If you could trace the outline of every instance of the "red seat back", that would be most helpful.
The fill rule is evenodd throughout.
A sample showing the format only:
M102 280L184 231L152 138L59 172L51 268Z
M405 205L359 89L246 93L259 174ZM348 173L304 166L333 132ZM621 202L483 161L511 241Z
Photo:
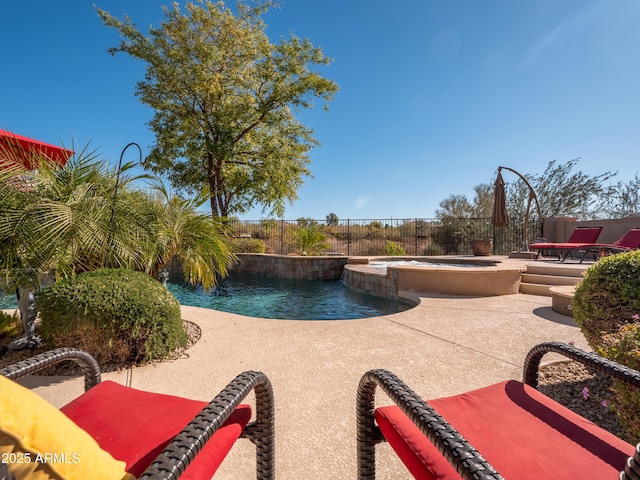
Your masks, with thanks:
M613 244L617 246L631 249L635 249L640 247L640 228L635 228L631 230Z
M566 243L585 243L583 244L595 243L601 232L603 227L577 227L572 233Z

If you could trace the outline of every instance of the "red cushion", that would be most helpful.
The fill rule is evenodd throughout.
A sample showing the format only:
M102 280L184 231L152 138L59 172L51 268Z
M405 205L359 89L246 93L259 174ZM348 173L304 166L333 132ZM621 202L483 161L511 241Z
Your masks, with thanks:
M104 381L61 409L65 414L94 438L103 449L111 453L114 458L126 462L128 472L139 477L168 444L208 403L173 396L146 392L123 386L110 381ZM238 438L251 417L251 407L247 405L240 405L195 458L180 479L196 479L211 478L234 443Z
M434 408L480 452L504 478L511 479L615 479L624 468L627 457L633 455L634 447L557 403L531 387L515 381L508 381L456 396L427 402ZM376 408L376 419L383 434L416 479L457 479L461 478L445 459L397 406Z
M536 244L530 244L530 248L539 249L550 249L573 250L582 249L590 247L598 246L600 244L588 243L538 243Z
M567 240L567 243L594 243L599 236L602 229L602 227L582 227L575 229Z

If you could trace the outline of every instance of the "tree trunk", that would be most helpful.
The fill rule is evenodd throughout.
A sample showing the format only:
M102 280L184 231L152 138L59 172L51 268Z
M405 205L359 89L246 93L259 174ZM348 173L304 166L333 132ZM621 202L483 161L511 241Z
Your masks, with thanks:
M35 335L35 322L37 315L34 292L27 286L22 286L17 290L18 300L18 307L23 328L23 336L10 342L8 346L9 350L19 350L27 348L32 348L36 346L40 343L40 338Z

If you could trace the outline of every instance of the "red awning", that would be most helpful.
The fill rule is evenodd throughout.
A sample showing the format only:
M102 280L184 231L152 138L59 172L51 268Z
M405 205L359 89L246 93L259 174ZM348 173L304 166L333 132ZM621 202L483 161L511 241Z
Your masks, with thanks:
M29 170L35 168L33 163L37 163L38 159L44 157L63 167L74 152L54 145L45 143L37 140L0 129L0 164L3 160L22 164Z

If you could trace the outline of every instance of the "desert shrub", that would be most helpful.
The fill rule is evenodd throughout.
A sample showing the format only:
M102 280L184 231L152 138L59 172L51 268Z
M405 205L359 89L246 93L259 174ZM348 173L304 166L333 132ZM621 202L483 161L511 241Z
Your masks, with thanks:
M640 371L640 250L610 256L602 259L588 269L583 280L577 287L573 302L575 319L589 343L598 354ZM612 388L615 394L610 404L620 419L625 439L634 443L640 441L640 418L637 414L640 409L640 392L615 381Z
M303 255L321 255L329 246L326 242L326 236L321 232L316 224L312 223L306 223L294 232L294 240L297 253Z
M266 252L266 245L265 241L260 239L254 238L235 238L232 243L234 248L234 253L260 253L262 254Z
M85 349L95 357L99 363L145 362L166 357L182 346L186 345L187 337L182 323L179 303L161 283L143 273L122 269L98 269L59 282L37 293L36 300L42 321L40 329L43 339L54 346L73 346Z
M406 253L403 247L399 243L387 240L386 239L384 249L384 254L390 256L405 256Z
M436 244L431 243L424 247L423 251L422 251L421 255L428 256L437 256L444 255L444 249L440 246Z
M445 255L457 254L462 250L461 241L461 236L457 227L457 222L451 221L448 223L443 223L443 225L435 228L430 232L430 238L434 244L438 246L443 250Z

